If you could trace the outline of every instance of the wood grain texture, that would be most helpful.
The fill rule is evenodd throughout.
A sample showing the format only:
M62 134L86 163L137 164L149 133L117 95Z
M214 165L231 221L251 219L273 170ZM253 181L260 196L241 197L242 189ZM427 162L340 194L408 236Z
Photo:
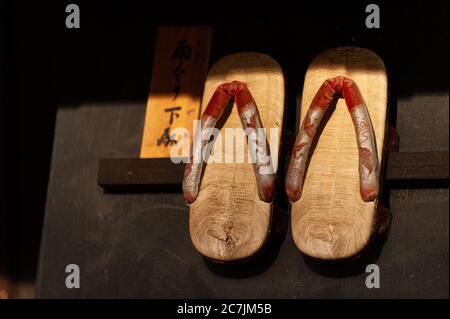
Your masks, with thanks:
M264 244L268 235L271 218L271 204L261 201L258 196L257 185L252 165L245 157L245 163L210 163L205 166L198 197L190 206L189 228L192 241L197 250L206 257L219 261L233 261L249 257L256 253ZM217 86L223 83L235 80L246 83L254 98L258 108L263 126L268 132L270 128L278 128L280 138L283 121L284 105L284 79L282 71L278 63L266 55L254 53L242 53L227 56L219 60L210 70L205 86L202 107L203 111ZM224 137L226 128L241 128L242 124L235 105L228 114L224 113L225 118L220 134ZM235 148L229 149L222 148L222 158L226 158L226 151L235 158ZM272 160L276 159L275 145L270 145ZM244 154L248 153L247 144L245 143ZM270 144L270 135L267 131L268 139Z
M316 146L312 151L304 182L303 194L300 200L292 204L291 222L294 242L301 251L310 256L322 259L343 259L357 254L368 244L374 229L376 214L376 202L363 202L359 190L358 151L354 128L344 100L339 98L330 118L322 123L323 131L318 133ZM344 47L325 51L315 58L306 72L302 97L300 122L302 121L317 90L326 79L342 75L356 82L366 103L374 130L379 162L382 163L382 157L386 126L387 106L387 79L384 65L378 56L369 50L353 47Z
M207 71L212 31L211 27L176 26L178 27L159 27L152 72L150 91L147 102L147 109L141 147L140 156L144 158L169 158L171 149L169 139L173 129L178 127L185 128L192 136L192 124L194 120L198 119L203 85ZM175 137L180 144L184 136Z

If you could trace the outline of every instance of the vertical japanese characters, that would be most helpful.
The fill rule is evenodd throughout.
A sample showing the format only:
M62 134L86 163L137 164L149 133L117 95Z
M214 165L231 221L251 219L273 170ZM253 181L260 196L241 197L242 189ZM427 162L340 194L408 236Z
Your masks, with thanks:
M175 81L172 91L173 96L172 100L174 103L182 90L182 77L187 71L184 65L184 61L191 59L192 53L192 49L189 44L187 38L178 41L177 46L173 52L171 56L172 60L176 61L176 66L173 72L173 77ZM163 145L167 147L177 143L177 140L170 135L171 127L175 119L179 117L179 113L183 107L178 105L174 106L170 106L164 109L164 113L165 112L169 113L169 120L167 125L164 129L161 136L158 138L157 143L158 146Z

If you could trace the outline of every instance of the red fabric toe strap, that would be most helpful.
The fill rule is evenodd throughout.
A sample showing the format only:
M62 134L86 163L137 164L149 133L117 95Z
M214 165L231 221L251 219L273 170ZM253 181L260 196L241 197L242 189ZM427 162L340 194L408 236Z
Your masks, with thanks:
M222 116L223 112L229 103L234 99L247 139L249 151L253 165L255 176L257 181L259 198L263 201L267 202L271 202L274 194L275 180L275 174L270 157L270 150L255 101L252 96L246 84L239 81L233 81L218 86L208 104L201 118L200 129L196 131L191 149L191 154L190 159L186 166L183 181L183 191L185 199L189 203L193 202L197 197L203 162L202 156L211 136L211 128L214 128L218 119Z
M372 201L378 197L379 189L379 167L374 134L371 122L365 102L356 83L350 79L342 76L339 76L325 81L315 95L301 126L298 133L292 152L290 163L288 169L285 188L290 199L294 202L298 200L301 196L303 186L303 182L309 151L319 125L324 115L335 98L344 98L351 116L355 129L359 155L360 193L364 201Z

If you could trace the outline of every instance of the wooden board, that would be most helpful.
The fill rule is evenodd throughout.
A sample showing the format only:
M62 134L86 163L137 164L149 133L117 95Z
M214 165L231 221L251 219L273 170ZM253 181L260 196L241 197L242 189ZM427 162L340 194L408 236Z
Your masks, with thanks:
M244 264L220 264L207 262L194 248L189 237L189 211L181 193L105 193L95 184L99 157L132 157L138 155L145 111L145 100L140 103L111 103L83 104L76 108L58 108L52 157L52 172L50 176L36 293L38 298L425 298L449 298L448 216L448 189L419 190L395 190L391 192L391 210L393 214L393 223L390 236L383 247L370 252L368 258L344 264L315 264L306 259L293 244L286 213L274 214L273 238L259 257ZM376 262L381 272L381 289L367 289L364 283L366 278L365 265ZM73 263L80 265L81 289L67 289L65 267ZM405 100L404 106L408 108L421 106ZM439 102L433 94L429 94L429 104Z
M184 173L184 167L163 159L120 158L116 159L101 159L99 163L98 178L98 184L106 189L112 189L133 190L137 189L146 190L158 189L162 184L175 185L174 189L181 190L181 184ZM390 187L397 185L402 188L418 185L424 187L428 185L448 185L449 173L449 160L448 151L432 151L428 152L392 152L387 155L386 172L383 180L388 183ZM157 170L153 169L156 165L159 169ZM283 138L288 138L285 134Z
M374 230L376 214L376 202L363 202L359 189L358 152L354 128L344 100L339 98L335 109L326 124L318 139L317 145L313 151L304 181L302 197L292 205L292 231L294 240L298 248L307 255L323 259L341 259L353 256L366 247ZM325 51L315 58L306 72L302 98L300 122L302 121L316 92L325 80L343 75L355 81L365 99L374 130L377 147L378 159L381 164L385 136L388 96L386 71L383 63L378 56L369 50L353 47L344 47Z
M388 153L387 160L386 174L385 179L392 181L400 181L404 183L408 181L446 181L448 188L449 168L449 156L448 151L430 151L428 152L398 152ZM423 183L421 187L425 187Z
M140 154L142 158L169 158L171 147L175 141L171 140L173 129L178 127L185 128L192 135L192 121L198 119L202 92L205 77L207 72L212 30L208 27L159 27L155 49L155 53L149 94ZM174 137L180 144L185 136Z
M116 159L101 159L99 163L98 178L97 180L98 184L108 190L113 190L134 191L132 190L160 191L161 189L177 191L182 191L181 184L184 172L184 165L176 164L164 158L143 159L137 158L122 158Z
M246 258L251 256L261 249L267 238L271 219L271 204L261 201L258 196L257 185L252 165L249 161L243 163L210 163L205 166L198 197L190 206L189 226L192 242L198 251L209 258L221 261L231 261ZM284 110L284 79L282 71L278 63L267 55L254 53L242 53L224 57L215 63L209 73L205 86L202 108L203 111L218 85L235 80L241 81L247 84L256 102L263 126L267 131L267 137L270 144L270 128L278 129L278 141L280 141ZM229 111L224 113L225 120L221 130L221 136L225 136L225 128L242 128L241 120L235 106ZM222 158L235 158L235 148L229 149L222 148ZM270 145L272 158L276 153L274 149L275 145ZM247 144L245 143L244 154L248 154ZM225 151L233 152L226 156ZM277 162L277 158L273 158L273 162Z

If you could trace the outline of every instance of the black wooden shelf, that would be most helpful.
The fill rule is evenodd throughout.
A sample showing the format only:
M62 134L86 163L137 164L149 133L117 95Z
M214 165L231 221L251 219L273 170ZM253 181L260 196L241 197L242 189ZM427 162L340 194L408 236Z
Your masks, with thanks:
M128 158L113 158L111 159L101 159L99 163L98 176L98 185L106 189L139 190L161 190L170 189L177 190L181 189L181 185L185 164L175 164L168 158L156 159ZM441 186L448 187L449 170L448 166L449 158L447 150L440 152L388 152L385 181L397 187L406 188L412 185L419 188L421 185L425 188L437 186Z

